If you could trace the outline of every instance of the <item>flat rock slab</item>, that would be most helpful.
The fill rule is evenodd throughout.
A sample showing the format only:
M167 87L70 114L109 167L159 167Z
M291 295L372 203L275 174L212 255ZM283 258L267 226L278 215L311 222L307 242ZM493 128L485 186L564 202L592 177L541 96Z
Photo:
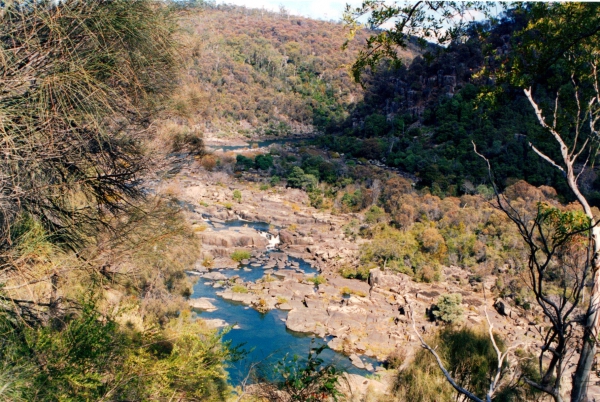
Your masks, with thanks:
M358 355L354 354L353 354L348 357L353 365L360 369L365 369L365 365L364 364Z
M279 305L279 309L281 310L285 310L302 309L306 308L304 304L300 301L296 300L290 300L286 302Z
M189 305L193 308L201 310L209 311L213 311L217 310L217 309L211 301L215 299L205 298L197 298L195 299L190 299L189 301Z
M204 321L208 328L215 329L225 327L229 324L227 322L221 319L205 319Z
M255 300L255 295L248 293L241 293L233 292L229 290L221 292L219 292L216 294L223 298L227 300L242 302L243 303L249 305Z
M317 309L301 308L303 309L294 309L289 312L286 323L287 328L293 331L300 332L321 333L325 327L325 324L329 317L325 310Z
M219 272L212 272L202 275L202 278L210 280L218 281L219 280L226 280L227 278L228 277Z

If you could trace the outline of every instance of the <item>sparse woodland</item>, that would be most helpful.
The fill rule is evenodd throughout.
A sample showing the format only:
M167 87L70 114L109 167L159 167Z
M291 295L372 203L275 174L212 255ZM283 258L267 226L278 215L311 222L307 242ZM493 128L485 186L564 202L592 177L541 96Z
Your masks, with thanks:
M0 327L0 399L10 401L229 400L232 396L225 366L242 354L188 310L193 285L187 274L202 259L202 244L181 210L176 192L154 190L186 161L237 180L259 182L261 192L285 186L305 191L312 210L351 217L340 235L359 246L354 262L335 269L344 278L368 281L373 268L423 283L484 286L490 275L496 279L484 295L527 317L535 317L529 325L542 328L539 349L510 344L491 326L463 327L462 294L442 294L426 313L440 331L417 339L424 346L409 357L400 349L386 358L394 383L385 400L410 401L584 401L596 351L600 286L599 183L596 172L600 96L597 67L599 6L576 3L513 5L492 22L466 24L446 39L448 47L417 45L414 29L436 26L421 13L428 7L439 10L461 7L447 2L421 2L383 14L371 14L371 29L394 17L407 20L391 30L352 30L353 40L342 47L357 18L383 6L367 0L361 9L347 11L346 25L255 9L196 1L110 0L0 1ZM318 352L279 368L281 377L264 379L259 400L343 400L338 388L340 373L320 361ZM293 147L272 147L267 151L208 153L203 140L278 138L296 135L311 138ZM442 275L449 265L467 273L467 281ZM237 263L252 257L248 250L239 250L231 256ZM243 205L242 191L235 190L232 200ZM317 287L326 280L319 275L312 280Z

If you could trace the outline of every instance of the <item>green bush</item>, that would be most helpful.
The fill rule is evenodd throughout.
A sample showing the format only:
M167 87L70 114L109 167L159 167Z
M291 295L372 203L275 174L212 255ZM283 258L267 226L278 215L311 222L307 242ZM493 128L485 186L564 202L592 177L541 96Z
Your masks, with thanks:
M365 266L354 267L346 266L340 269L339 273L345 278L352 279L356 279L360 280L367 281L370 273L370 269Z
M247 250L235 250L231 255L231 259L237 262L241 262L243 260L251 258L251 253Z
M485 395L489 386L489 381L495 373L497 366L497 356L487 332L477 332L466 328L457 330L451 327L447 327L438 334L427 340L428 344L437 346L437 352L443 361L445 367L450 373L458 384L479 396ZM434 358L429 351L422 349L417 352L413 361L406 369L399 372L394 384L395 392L399 400L415 402L451 402L457 400L457 394L442 374ZM499 390L494 400L511 401L518 401L523 399L511 397L514 385L510 384ZM495 340L501 350L505 349L503 341L495 335Z
M324 360L318 357L328 346L324 345L313 349L312 344L307 359L302 359L297 355L291 356L287 355L280 361L275 364L261 367L259 371L259 381L258 396L270 401L279 401L284 394L287 401L308 402L331 401L337 401L341 394L338 389L340 373L332 364L324 365Z
M256 168L262 170L267 170L272 167L273 167L273 159L272 155L268 154L264 155L257 155L255 158L254 163Z
M462 302L462 295L458 293L446 294L440 296L432 312L434 317L446 323L453 324L462 321L463 317L463 310L461 306Z
M327 281L323 276L319 275L317 275L317 276L309 278L306 280L317 286L319 286L319 285L327 282Z
M270 182L271 186L275 186L279 184L281 180L279 176L272 176L270 180Z
M254 167L254 163L255 163L254 159L245 156L240 154L239 153L236 157L236 167L239 169L243 170L247 170Z
M385 211L381 208L375 205L373 205L365 214L365 222L369 224L374 224L379 223L384 221L386 217Z
M233 197L236 202L241 203L242 197L242 195L240 191L236 189L236 190L233 191Z
M239 284L235 284L231 289L232 292L237 293L248 293L248 289L244 286Z
M296 188L301 188L302 186L302 177L304 176L304 172L300 167L294 166L290 172L287 176L287 184L289 187Z

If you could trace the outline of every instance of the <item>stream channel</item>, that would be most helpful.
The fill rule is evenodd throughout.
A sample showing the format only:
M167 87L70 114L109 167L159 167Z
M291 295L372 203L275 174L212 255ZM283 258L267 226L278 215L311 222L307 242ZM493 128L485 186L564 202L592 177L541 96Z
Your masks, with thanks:
M272 144L277 144L298 143L304 141L310 140L312 138L284 138L280 139L276 139L255 141L249 140L247 145L221 145L217 143L205 145L211 151L221 150L224 152L235 151L245 149L252 149L253 144L257 144L257 148L264 148L268 147Z
M301 358L307 358L314 335L294 332L287 329L284 321L288 312L275 309L263 314L241 303L223 299L215 293L224 289L213 287L211 282L200 277L194 286L192 298L198 298L203 297L210 298L217 310L210 312L206 311L194 310L198 317L209 319L220 319L236 327L223 336L225 341L231 340L233 346L244 344L242 348L248 352L244 359L231 364L228 370L230 382L234 385L238 384L246 377L251 363L264 360L269 365L281 360L287 354L292 355L296 354ZM319 356L326 363L332 363L337 369L356 374L367 375L368 371L353 366L347 356L326 348ZM217 271L228 277L237 275L246 282L258 280L264 276L264 268L247 265L240 265L241 269L224 269ZM268 228L268 224L263 222L249 222L237 220L225 222L223 225L233 230L237 227L246 225L263 233ZM300 270L307 274L317 274L318 272L303 260L289 257L290 261L298 261ZM380 364L376 360L365 356L360 356L364 363L371 363L374 367ZM323 339L315 338L312 347L317 347L325 343Z

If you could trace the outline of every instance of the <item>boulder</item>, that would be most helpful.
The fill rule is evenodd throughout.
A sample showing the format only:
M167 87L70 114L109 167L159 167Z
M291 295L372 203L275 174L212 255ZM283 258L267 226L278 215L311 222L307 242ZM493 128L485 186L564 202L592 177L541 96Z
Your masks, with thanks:
M279 232L280 239L280 243L288 245L294 244L294 234L291 232L287 230L284 229Z
M255 300L255 296L253 294L247 293L241 293L233 292L230 290L229 290L221 292L217 292L217 295L227 300L236 301L240 302L244 304L249 305Z
M378 286L384 288L391 288L396 287L402 284L407 282L407 278L402 274L387 274L380 270L378 268L370 270L369 281L370 286Z
M495 301L494 306L494 307L500 315L506 316L510 316L511 314L511 309L507 302L505 301L501 298L500 298Z
M264 248L268 245L268 240L262 236L256 230L249 228L240 228L235 231L206 231L201 234L201 240L203 245L208 246L214 246L227 248L238 247L251 247Z
M205 298L196 298L194 299L190 299L188 302L191 307L197 309L208 311L214 311L218 309L213 305L211 301L213 299Z
M219 272L212 272L202 275L203 278L210 280L217 281L222 280L226 280L227 278L225 275Z
M301 332L318 333L322 331L328 318L328 314L325 310L304 308L302 309L294 309L289 312L286 323L286 327L292 331Z
M270 256L271 259L282 261L287 261L288 259L288 255L282 252L271 252L269 256Z
M353 365L360 369L365 369L365 365L364 364L358 355L354 354L353 354L348 357Z
M214 329L219 328L221 328L227 326L228 324L227 322L221 319L205 319L204 322L208 328Z

